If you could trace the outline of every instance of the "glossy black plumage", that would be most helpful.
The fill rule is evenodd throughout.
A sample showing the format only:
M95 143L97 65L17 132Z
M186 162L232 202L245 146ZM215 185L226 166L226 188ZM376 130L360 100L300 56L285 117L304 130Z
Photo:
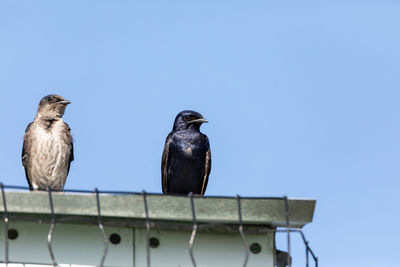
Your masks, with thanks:
M172 132L167 137L163 153L161 170L162 174L162 189L163 193L181 194L186 194L190 193L204 195L206 189L211 168L211 154L209 142L207 136L200 132L200 127L202 123L207 122L200 114L194 111L187 110L181 112L176 116Z

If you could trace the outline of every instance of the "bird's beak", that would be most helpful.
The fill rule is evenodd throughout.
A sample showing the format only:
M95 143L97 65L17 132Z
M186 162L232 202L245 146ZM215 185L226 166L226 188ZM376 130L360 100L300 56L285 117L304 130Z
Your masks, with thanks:
M199 118L201 119L197 119L189 121L189 123L208 123L208 120L207 120L203 118Z
M59 104L65 104L66 105L71 104L71 101L65 100L60 101L56 102Z

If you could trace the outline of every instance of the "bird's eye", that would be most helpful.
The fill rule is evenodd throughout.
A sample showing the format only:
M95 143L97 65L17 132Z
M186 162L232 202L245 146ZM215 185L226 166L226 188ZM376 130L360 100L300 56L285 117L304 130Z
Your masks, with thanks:
M47 99L50 103L53 99L53 96L48 96Z
M188 115L187 115L183 117L184 121L189 121L191 117Z

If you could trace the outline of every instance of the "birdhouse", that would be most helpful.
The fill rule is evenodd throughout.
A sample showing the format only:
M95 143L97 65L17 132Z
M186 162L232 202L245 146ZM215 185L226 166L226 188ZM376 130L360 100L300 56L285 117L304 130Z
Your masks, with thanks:
M4 219L0 224L0 259L4 267L6 262L10 266L121 266L147 267L226 266L268 266L272 267L290 265L291 259L289 253L276 250L275 235L279 229L289 234L300 229L306 224L312 221L315 204L314 200L283 198L258 198L179 196L140 193L118 192L87 192L82 191L66 192L31 192L12 190L6 186L0 199L0 211ZM306 241L306 250L316 259Z

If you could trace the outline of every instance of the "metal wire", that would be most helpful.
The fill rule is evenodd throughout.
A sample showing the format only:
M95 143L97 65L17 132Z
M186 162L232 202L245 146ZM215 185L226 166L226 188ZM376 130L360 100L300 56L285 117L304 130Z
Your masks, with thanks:
M106 194L127 195L140 195L144 194L142 192L128 191L115 191L105 190L99 191L100 194ZM64 194L65 193L85 193L92 194L94 190L74 189L63 189ZM24 186L3 185L5 189L9 189L22 190L30 191L30 188L25 186ZM206 198L228 199L233 199L233 197L229 196L213 195L210 195L206 196L202 196L202 198L208 199ZM261 199L278 200L282 200L282 197L244 197L247 199ZM166 196L162 193L156 193L146 192L146 195L159 196ZM168 195L185 198L188 195L177 194L173 194L169 193ZM242 199L244 198L243 196Z
M18 264L17 266L23 265L21 266L26 267L33 265L38 266L53 266L53 264L51 263L36 262L26 261L12 261L12 260L7 263L11 265ZM0 261L0 263L4 263L6 262ZM73 265L65 265L68 266L75 266Z
M243 267L246 267L247 265L248 260L249 256L249 245L245 236L243 229L242 217L241 204L241 199L239 195L236 196L238 207L239 225L239 231L244 244L245 250L245 259L243 265Z
M318 267L318 259L312 250L309 245L309 243L306 239L304 233L303 234L302 230L296 229L290 229L290 232L299 233L301 236L304 244L308 253L310 253L315 263L315 266ZM282 230L276 230L276 232L288 233L287 232L288 230L286 229ZM308 263L308 260L307 261Z
M9 260L9 247L8 228L8 220L9 222L8 215L6 201L6 200L3 183L0 183L1 190L2 194L3 206L4 212L5 234L4 232L5 246L5 262L6 266L8 266Z
M286 220L287 234L287 248L288 252L287 256L287 260L289 267L291 267L291 251L290 234L290 222L289 213L288 200L286 194L283 198L285 207Z
M102 257L99 266L102 267L104 266L104 264L108 251L109 244L107 236L105 232L104 227L102 221L100 203L99 196L99 192L97 188L95 188L96 200L97 204L98 218L98 225L103 236L104 248Z
M146 194L145 190L143 190L142 193L143 194L144 206L146 218L145 224L146 228L146 243L147 261L147 266L150 267L150 226L151 228L150 223L148 210L148 206Z
M309 267L309 253L308 246L308 242L306 242L306 267Z
M48 186L49 204L50 204L51 214L51 223L50 228L48 234L47 242L48 248L52 262L53 266L58 266L58 265L55 259L52 247L52 238L54 230L56 224L56 220L55 216L53 203L52 196L52 191L50 186Z
M98 218L97 223L103 235L105 247L100 266L103 266L106 257L108 252L108 247L109 243L104 230L101 213L99 195L102 194L135 195L143 194L144 205L146 217L146 236L147 240L146 244L147 254L147 266L150 267L150 230L151 226L149 217L149 213L147 199L147 195L161 196L164 194L154 193L147 193L143 190L141 193L124 191L100 191L95 188L98 213ZM283 199L285 205L286 223L286 229L282 230L275 230L278 232L283 232L287 233L288 249L288 258L289 266L291 266L290 255L290 232L297 232L301 234L306 250L306 266L309 267L309 255L311 255L315 263L315 266L318 267L318 259L310 247L302 231L295 229L291 229L290 223L288 199L285 195L283 198L271 197L262 197L262 199ZM189 194L191 204L193 220L192 233L189 242L189 251L192 263L194 267L197 267L193 252L194 239L195 239L198 229L205 229L210 225L228 225L230 224L217 222L211 223L206 223L198 226L196 218L194 203L194 194ZM9 261L9 254L8 223L9 217L6 204L6 199L4 189L29 190L29 187L19 186L11 186L0 184L2 194L4 210L5 234L5 260L0 262L1 263L9 264L14 262ZM58 265L54 256L52 245L52 236L57 222L54 210L52 195L52 191L50 187L48 187L48 191L51 214L51 223L47 240L48 249L52 260L52 264L44 263L42 265L47 265L58 266ZM239 231L244 243L245 243L246 255L245 261L243 266L246 266L248 260L249 248L247 241L244 234L242 218L241 203L241 197L237 196L239 220ZM64 192L79 193L93 193L93 191L85 190L66 189ZM266 231L275 231L274 229L259 229L257 230L248 230L249 232L254 231L254 233L263 233ZM207 198L213 198L232 199L232 197L220 196L208 196ZM246 197L246 199L258 199L261 197ZM172 222L168 224L174 225L174 223ZM186 196L178 195L180 197L184 197Z
M193 248L195 236L196 236L198 227L197 224L195 210L193 197L193 193L191 192L190 191L189 196L191 202L191 206L193 222L193 226L191 236L189 242L189 253L192 263L193 267L197 267L193 252Z

